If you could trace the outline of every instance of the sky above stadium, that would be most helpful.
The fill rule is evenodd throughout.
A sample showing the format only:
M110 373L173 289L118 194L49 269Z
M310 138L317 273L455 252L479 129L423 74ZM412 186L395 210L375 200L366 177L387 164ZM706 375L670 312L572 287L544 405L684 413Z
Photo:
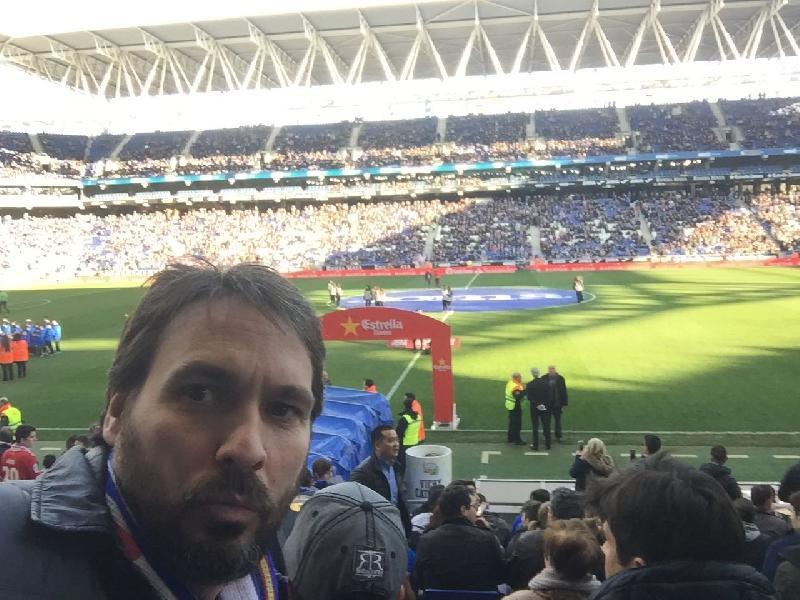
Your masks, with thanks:
M0 2L0 34L16 38L81 31L107 29L137 26L148 26L203 21L250 16L261 16L303 12L311 12L408 4L400 0L294 0L290 2L279 0L200 0L173 2L165 2L161 0L138 0L132 5L128 3L112 3L105 0L83 0L78 4L56 0L41 0L37 2ZM414 4L427 4L439 2L444 0L416 0Z

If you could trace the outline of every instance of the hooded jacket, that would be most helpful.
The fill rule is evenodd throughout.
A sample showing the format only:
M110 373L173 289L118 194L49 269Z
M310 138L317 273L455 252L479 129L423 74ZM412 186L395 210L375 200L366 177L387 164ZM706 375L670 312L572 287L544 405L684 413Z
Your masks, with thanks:
M0 551L4 557L0 577L0 597L4 600L51 600L56 598L90 600L155 600L159 597L118 548L112 529L113 525L105 499L104 484L107 454L105 449L97 447L85 454L78 448L73 448L61 456L52 468L35 480L0 483L0 506L3 512L0 521ZM269 545L278 572L285 573L282 557L276 542Z
M768 580L756 570L744 564L730 562L681 560L664 562L626 570L616 574L605 581L597 592L590 597L591 600L645 600L649 599L670 600L775 600L774 590Z
M773 583L780 600L800 600L800 544L786 549L781 553L785 560L778 568Z
M701 464L699 470L714 478L723 488L732 500L742 497L741 490L735 478L732 475L729 467L713 462Z

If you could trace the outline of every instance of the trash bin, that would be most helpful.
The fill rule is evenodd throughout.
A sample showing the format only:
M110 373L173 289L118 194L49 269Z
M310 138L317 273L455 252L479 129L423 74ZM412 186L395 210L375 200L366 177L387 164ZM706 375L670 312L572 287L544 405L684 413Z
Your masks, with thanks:
M406 502L410 513L427 500L430 487L434 485L448 485L452 479L452 452L449 447L438 445L419 445L406 449L406 470L405 474L406 494Z

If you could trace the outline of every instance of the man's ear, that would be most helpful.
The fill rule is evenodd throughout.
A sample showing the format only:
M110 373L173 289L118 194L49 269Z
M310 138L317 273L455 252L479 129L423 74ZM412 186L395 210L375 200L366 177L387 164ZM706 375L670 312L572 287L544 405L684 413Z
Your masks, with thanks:
M124 409L124 397L120 394L116 393L111 396L104 417L102 428L102 435L105 442L111 446L114 446L121 427L121 416Z
M630 562L628 568L638 568L646 566L646 562L643 558L639 557L633 557Z

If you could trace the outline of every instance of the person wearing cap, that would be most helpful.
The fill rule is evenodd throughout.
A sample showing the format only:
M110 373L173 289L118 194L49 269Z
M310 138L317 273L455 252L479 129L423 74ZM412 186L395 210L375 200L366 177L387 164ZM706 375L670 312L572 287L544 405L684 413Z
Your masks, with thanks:
M393 504L376 492L358 483L347 482L330 486L318 492L305 503L283 548L289 581L289 595L292 600L402 600L410 591L407 575L407 545L399 511Z
M533 378L526 384L526 396L530 404L530 413L532 436L531 450L538 451L539 447L539 426L540 420L544 437L546 450L550 450L551 446L551 413L549 400L541 379L539 369L534 367L530 371Z
M388 500L398 508L406 534L410 534L411 528L409 515L405 505L403 485L403 468L398 462L400 445L396 430L388 425L380 425L371 432L372 455L358 465L351 473L351 481L357 482L375 491Z
M8 420L7 426L11 428L13 432L22 422L22 415L20 410L12 405L7 397L0 397L0 415L5 416Z
M443 519L442 524L422 535L417 543L416 565L415 570L417 584L420 589L439 589L479 591L494 591L506 578L506 566L500 544L486 522L477 514L481 503L476 493L472 493L466 486L450 484L440 496L438 507Z
M407 396L403 400L404 410L400 413L396 429L397 435L400 442L400 450L398 456L398 462L404 467L406 463L406 452L408 448L419 444L419 433L421 421L421 417L417 412L413 410L413 400Z
M524 441L521 438L522 412L521 401L524 394L524 388L521 381L521 377L520 373L516 372L511 375L511 379L505 384L504 399L504 406L508 413L507 442L512 444L523 445Z

